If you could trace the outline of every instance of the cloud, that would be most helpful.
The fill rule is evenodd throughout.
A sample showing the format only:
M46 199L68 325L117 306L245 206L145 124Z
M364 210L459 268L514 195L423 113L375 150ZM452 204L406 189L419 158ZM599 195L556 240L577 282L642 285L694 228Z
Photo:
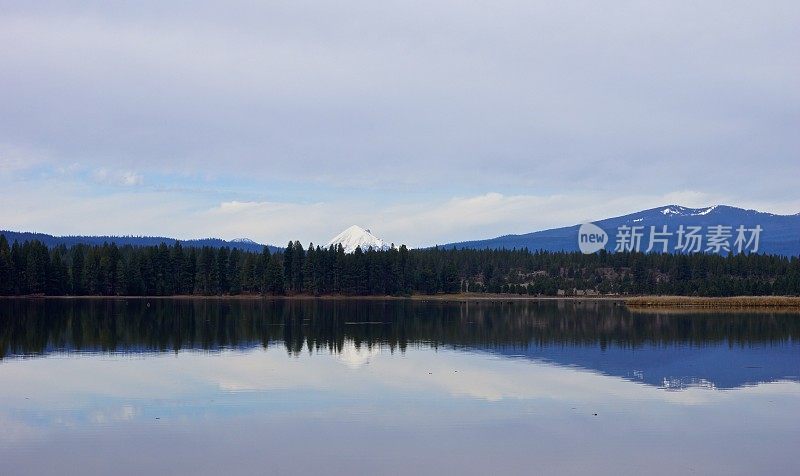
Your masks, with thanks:
M602 193L582 193L547 195L506 195L494 192L474 196L458 197L438 202L425 202L388 208L373 215L373 228L389 237L398 237L399 242L417 245L429 245L494 237L506 234L519 234L577 224L612 217L669 204L679 204L692 207L699 207L721 203L732 203L731 196L715 195L694 191L683 191L664 194L631 194L622 189L619 195L613 191ZM800 200L791 200L783 203L759 204L762 210L776 210L780 213L796 213L800 208ZM751 206L746 201L742 206Z
M99 168L94 171L91 176L94 181L100 184L126 186L128 187L142 185L144 182L142 175L132 171L113 171L106 168Z
M230 239L246 237L264 243L281 245L292 240L322 244L350 225L356 224L368 228L387 241L414 247L493 237L510 233L524 233L596 220L669 204L699 207L722 203L733 203L732 196L687 190L663 194L629 194L626 190L575 194L505 194L494 192L448 198L428 197L406 198L403 203L383 202L370 199L353 199L347 195L330 197L320 201L218 200L231 194L225 191L172 189L149 186L137 178L138 186L125 186L125 173L106 170L101 175L85 178L82 172L53 176L44 180L9 182L5 188L4 207L0 208L0 222L5 229L40 231L56 234L135 235L153 235L186 239L212 236ZM785 214L800 211L800 199L768 202L746 201L735 203L741 206ZM87 179L89 184L104 183L107 187L87 194ZM58 207L54 207L52 197L58 197Z
M325 241L351 224L358 224L369 228L387 241L416 247L482 238L487 238L510 233L524 233L596 220L669 204L678 204L695 207L727 202L728 198L694 191L683 191L659 195L615 195L611 193L601 197L592 194L554 195L506 195L496 192L472 196L379 207L371 203L364 204L345 201L333 203L224 202L206 212L211 220L225 215L225 223L217 225L217 230L247 230L251 236L262 236L266 230L284 239L270 243L282 243L291 239L313 240L317 244ZM790 213L800 208L800 200L782 204L781 210Z
M177 356L164 354L150 356L146 359L130 359L123 356L86 354L69 359L42 358L23 362L12 360L0 369L0 373L10 389L0 400L9 405L42 407L70 398L78 408L102 395L110 399L104 419L120 421L136 417L137 413L130 400L202 398L215 394L219 388L226 391L263 391L289 389L297 391L313 389L337 392L359 388L380 394L388 388L400 388L405 395L420 392L489 401L548 399L589 404L608 401L668 403L678 405L716 404L745 395L792 395L798 388L797 382L779 382L723 391L694 388L674 392L587 370L537 361L502 358L483 354L422 347L408 349L402 356L390 355L387 348L378 346L353 353L353 341L344 344L352 350L341 355L324 350L315 352L313 365L299 365L296 359L288 356L283 345L274 345L269 348L238 351L227 350L211 355L202 352L182 351ZM118 406L112 403L120 399L125 403ZM24 398L30 395L36 396L29 401ZM159 361L154 368L152 358Z
M233 2L222 13L215 3L200 0L189 9L148 0L134 6L89 2L77 9L68 2L33 6L28 2L6 2L0 22L0 66L14 74L0 75L0 187L18 194L0 214L5 226L58 232L246 236L263 241L326 240L351 223L366 225L390 241L422 245L533 231L671 203L699 206L720 203L797 213L796 175L800 175L800 92L800 60L794 52L800 9L797 2L779 1L760 9L745 1L714 1L683 5L516 2L370 2L350 0L338 4Z
M142 175L130 171L126 171L121 174L120 179L120 183L127 186L140 185L143 183L143 179Z
M56 161L142 173L194 173L301 182L335 188L347 184L380 190L418 191L440 186L450 189L450 196L479 188L510 193L559 193L606 188L622 181L635 193L668 193L677 187L721 193L758 163L760 175L771 183L769 192L751 181L738 184L739 198L792 193L797 159L800 62L792 51L800 10L795 2L776 2L764 10L745 2L706 2L692 6L620 4L610 8L589 1L574 5L503 1L499 5L415 2L346 2L337 6L236 2L222 15L213 3L200 1L189 11L157 2L142 2L135 8L94 3L76 12L66 6L32 7L21 1L7 5L0 23L0 63L16 74L0 77L0 98L6 112L0 120L0 141L23 142L50 149Z
M47 161L47 153L39 149L9 144L0 143L0 177L6 176L7 177L22 172L26 172Z

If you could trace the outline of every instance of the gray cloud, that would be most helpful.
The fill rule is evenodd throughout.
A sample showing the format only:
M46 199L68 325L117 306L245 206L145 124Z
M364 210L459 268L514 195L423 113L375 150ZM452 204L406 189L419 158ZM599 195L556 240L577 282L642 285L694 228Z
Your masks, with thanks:
M800 59L794 50L800 35L800 4L788 0L756 4L741 1L679 2L347 2L0 2L0 105L0 144L13 151L43 151L56 168L78 163L92 170L137 171L135 177L174 174L290 182L306 186L311 203L319 187L387 190L387 206L405 206L404 193L438 189L442 196L480 196L496 190L508 195L585 194L593 189L601 196L665 195L687 189L738 201L783 204L797 199L796 178L800 173ZM19 167L19 153L1 161Z

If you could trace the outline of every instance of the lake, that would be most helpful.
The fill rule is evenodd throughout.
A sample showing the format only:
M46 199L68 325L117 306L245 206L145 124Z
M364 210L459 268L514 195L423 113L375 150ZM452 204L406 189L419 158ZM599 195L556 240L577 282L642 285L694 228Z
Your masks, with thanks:
M424 302L415 300L79 299L0 299L0 474L312 474L800 474L800 314L788 312L632 312L618 303L603 301Z

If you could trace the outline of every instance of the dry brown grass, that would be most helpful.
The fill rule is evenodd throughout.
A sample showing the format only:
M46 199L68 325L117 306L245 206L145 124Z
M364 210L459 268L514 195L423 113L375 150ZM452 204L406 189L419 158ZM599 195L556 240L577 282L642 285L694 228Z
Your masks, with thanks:
M655 307L662 308L666 307L679 308L726 308L730 309L741 308L791 308L800 309L800 297L778 296L746 296L724 297L700 297L678 296L643 296L625 299L626 306L633 308L651 308Z

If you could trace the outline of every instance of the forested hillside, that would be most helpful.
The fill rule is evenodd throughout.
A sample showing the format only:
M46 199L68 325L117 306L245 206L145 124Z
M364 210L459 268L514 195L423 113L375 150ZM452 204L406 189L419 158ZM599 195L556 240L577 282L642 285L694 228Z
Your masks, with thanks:
M719 296L736 295L800 294L800 259L756 254L746 255L600 253L589 255L559 252L531 252L524 250L391 249L386 251L362 250L347 254L341 246L324 249L311 245L306 249L298 242L289 243L283 253L272 253L266 248L260 253L227 248L186 248L179 242L142 247L118 246L114 244L61 246L49 248L37 240L10 244L0 235L0 295L226 295L249 294L289 295L298 294L391 295L480 292L556 295L563 294L663 294Z
M177 240L173 238L154 236L94 236L88 235L56 236L48 234L35 232L23 232L0 230L0 235L5 235L8 243L38 240L50 248L62 245L69 247L80 244L89 245L101 245L114 242L119 246L129 245L134 246L158 246L161 242L171 243ZM195 247L200 248L206 246L214 248L227 247L233 249L239 249L243 251L260 252L265 245L257 243L247 239L243 239L228 241L218 238L199 238L201 239L181 240L182 245L186 248ZM279 251L278 247L267 245L272 252Z

